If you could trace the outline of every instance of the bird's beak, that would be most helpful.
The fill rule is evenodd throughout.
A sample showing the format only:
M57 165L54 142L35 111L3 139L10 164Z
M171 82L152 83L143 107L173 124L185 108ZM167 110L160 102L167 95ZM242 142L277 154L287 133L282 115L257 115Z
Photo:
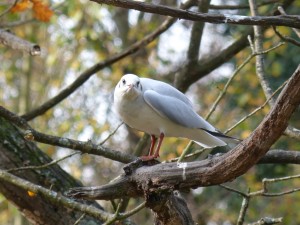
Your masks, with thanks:
M128 92L132 89L134 85L133 84L129 84L127 85L128 89L127 87L126 92Z

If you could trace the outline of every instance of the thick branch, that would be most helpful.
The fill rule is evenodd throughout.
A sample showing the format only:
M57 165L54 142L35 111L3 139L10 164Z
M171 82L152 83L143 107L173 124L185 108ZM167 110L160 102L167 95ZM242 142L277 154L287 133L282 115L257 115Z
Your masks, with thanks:
M176 18L212 23L225 23L239 25L250 25L269 26L273 25L276 26L286 26L291 27L300 28L300 17L295 15L296 16L287 16L283 15L277 16L252 16L231 15L221 14L199 13L195 12L186 10L178 9L166 6L137 1L127 0L90 0L102 4L106 4L129 9L134 9L139 11L157 14L161 15L170 16Z
M300 102L300 64L297 69L280 95L271 111L252 134L249 138L245 140L231 151L219 157L205 160L181 164L179 166L175 163L168 163L149 166L142 166L135 170L126 170L127 176L123 175L122 179L123 185L129 185L131 189L138 188L133 192L135 196L144 193L148 193L159 190L169 190L191 188L220 184L234 179L243 174L263 157L272 145L281 135L287 127L289 119L294 111L298 106ZM121 197L126 194L122 188L117 188L115 197ZM84 193L73 191L71 195L83 197ZM112 186L108 187L106 184L107 189L113 189ZM103 195L97 199L104 199ZM127 182L123 181L127 178ZM115 185L115 183L109 185Z
M212 71L232 58L236 54L246 47L248 44L248 38L247 40L248 35L253 35L253 31L249 29L248 31L245 31L243 35L237 40L226 48L222 50L217 54L200 60L193 68L194 69L189 71L189 74L185 74L185 67L181 68L177 73L175 79L175 86L180 90L184 92L188 89L189 86Z
M81 152L86 153L103 156L110 159L125 163L128 163L136 159L136 157L132 155L119 151L112 150L102 145L95 144L90 141L82 142L84 141L79 141L68 138L61 137L50 135L44 134L37 131L30 127L26 120L23 118L18 116L4 108L5 107L0 106L0 116L10 121L21 128L25 130L24 135L27 140L35 140L35 141L51 145L63 147L81 151Z

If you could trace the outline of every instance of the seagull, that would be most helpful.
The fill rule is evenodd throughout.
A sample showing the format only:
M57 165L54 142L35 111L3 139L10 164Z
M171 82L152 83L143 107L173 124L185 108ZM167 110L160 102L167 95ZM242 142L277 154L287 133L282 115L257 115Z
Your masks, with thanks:
M239 142L240 140L226 135L220 132L194 111L191 101L181 92L169 84L156 80L148 78L141 78L133 74L125 74L120 80L116 86L114 92L114 107L121 119L130 127L142 131L151 135L151 144L148 156L139 157L144 161L156 159L159 155L159 151L164 137L180 137L187 138L206 148L210 148L227 145L227 142ZM156 148L155 147L158 138L158 142Z

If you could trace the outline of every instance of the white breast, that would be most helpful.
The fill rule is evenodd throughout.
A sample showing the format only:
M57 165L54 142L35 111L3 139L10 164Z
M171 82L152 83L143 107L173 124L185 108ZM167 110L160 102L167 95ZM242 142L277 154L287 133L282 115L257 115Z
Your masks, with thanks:
M149 107L141 97L139 97L133 101L126 101L128 100L124 99L121 101L115 103L115 107L121 118L127 125L135 129L151 134L155 135L159 135L162 130L162 120L160 116L150 107Z

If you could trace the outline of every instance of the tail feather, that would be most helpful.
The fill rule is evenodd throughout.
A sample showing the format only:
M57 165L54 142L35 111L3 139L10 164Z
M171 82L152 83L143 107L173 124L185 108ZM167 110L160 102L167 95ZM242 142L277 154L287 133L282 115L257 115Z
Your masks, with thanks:
M228 136L220 132L216 131L212 131L202 128L199 129L203 130L208 133L225 141L226 142L231 142L233 141L234 143L238 143L242 141L243 140L234 137Z

